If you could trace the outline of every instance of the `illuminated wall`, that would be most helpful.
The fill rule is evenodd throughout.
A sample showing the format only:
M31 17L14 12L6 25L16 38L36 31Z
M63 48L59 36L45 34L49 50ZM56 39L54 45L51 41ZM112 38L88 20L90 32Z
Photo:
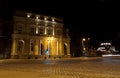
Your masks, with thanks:
M63 20L60 18L53 17L49 16L41 15L32 13L20 12L16 11L15 14L13 18L14 22L14 31L12 35L12 41L13 39L12 48L11 57L14 58L35 58L52 57L70 57L70 38L67 31L63 31Z

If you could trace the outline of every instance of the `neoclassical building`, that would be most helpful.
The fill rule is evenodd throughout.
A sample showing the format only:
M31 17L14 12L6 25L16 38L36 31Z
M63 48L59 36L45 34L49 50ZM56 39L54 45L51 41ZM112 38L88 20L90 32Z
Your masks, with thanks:
M65 29L63 26L63 19L50 16L42 15L34 13L30 13L18 11L16 11L13 17L14 26L13 28L12 41L12 45L11 58L41 58L46 57L50 58L55 57L70 57L70 38L68 34L68 29Z

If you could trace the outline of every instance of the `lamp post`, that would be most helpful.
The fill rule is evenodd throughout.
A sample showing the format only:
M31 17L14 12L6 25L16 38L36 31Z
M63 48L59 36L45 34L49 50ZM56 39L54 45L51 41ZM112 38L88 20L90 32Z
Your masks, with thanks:
M85 56L90 53L87 52L89 52L90 44L90 38L82 38L82 51L84 56Z
M84 42L87 40L84 38L82 38L82 52L84 57L86 49Z
M30 18L32 14L31 13L27 13L26 21L25 22L26 26L26 30L28 30L28 28L27 28L29 25L28 26L29 22L28 24L29 18ZM29 51L27 53L27 58L29 59L30 58L31 46L31 39L29 39ZM28 34L28 31L27 32Z

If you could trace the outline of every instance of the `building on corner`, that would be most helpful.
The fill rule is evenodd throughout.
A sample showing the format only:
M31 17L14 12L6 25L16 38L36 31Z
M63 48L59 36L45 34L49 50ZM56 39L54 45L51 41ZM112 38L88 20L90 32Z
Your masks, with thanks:
M43 15L34 13L29 13L21 11L16 11L13 17L13 25L12 41L11 58L43 58L45 57L50 58L55 57L53 58L62 57L70 57L70 38L68 33L68 29L65 29L63 26L63 19L50 16Z

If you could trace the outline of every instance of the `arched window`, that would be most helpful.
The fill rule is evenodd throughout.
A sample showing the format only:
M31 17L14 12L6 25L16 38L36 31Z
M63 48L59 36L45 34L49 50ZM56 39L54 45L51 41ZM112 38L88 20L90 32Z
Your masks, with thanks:
M24 41L22 40L21 39L18 43L17 50L19 53L22 53Z

